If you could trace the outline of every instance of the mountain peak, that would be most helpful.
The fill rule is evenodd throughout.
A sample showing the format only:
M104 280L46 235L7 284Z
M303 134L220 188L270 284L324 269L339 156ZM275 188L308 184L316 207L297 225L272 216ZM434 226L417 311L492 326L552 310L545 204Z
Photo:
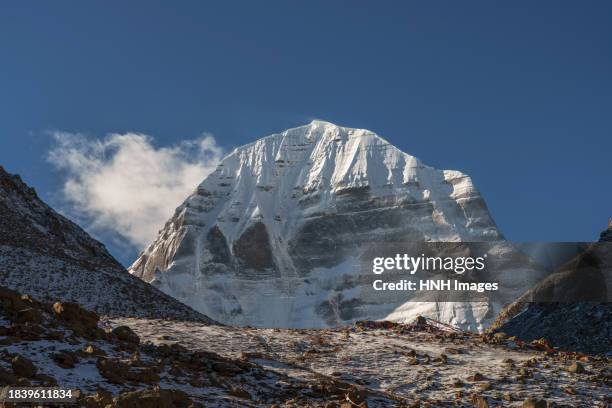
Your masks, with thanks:
M319 126L339 127L339 126L331 122L323 120L317 119L313 119L307 126L315 127Z
M373 188L394 186L398 187L415 182L421 169L436 170L423 165L416 157L403 152L372 131L338 126L329 122L315 120L309 124L287 130L267 136L236 149L223 160L215 172L204 181L201 187L211 189L215 175L224 179L249 179L247 175L234 174L238 171L250 172L258 187L270 189L282 180L282 188L314 190L327 189L334 191L345 188L369 186ZM451 177L469 179L458 172L445 174L439 173L440 177Z
M332 280L356 279L350 266L340 267L359 252L358 246L386 239L410 239L418 241L496 241L502 237L488 213L486 205L469 177L457 171L435 169L399 149L369 130L343 127L317 119L309 124L264 137L234 150L202 182L176 211L156 240L140 256L130 269L132 273L207 315L226 323L271 326L317 327L345 323L355 318L381 318L387 316L361 315L346 312L342 316L331 314L334 306L317 304L327 295L332 296L333 284L315 296L302 298L302 291L310 291L321 271L329 271ZM253 293L265 293L259 302L249 298ZM300 299L299 304L284 304L295 295ZM307 309L302 315L296 311L303 307Z
M315 119L309 123L265 136L245 145L236 148L235 151L245 150L254 145L265 143L265 141L281 141L287 139L296 143L296 139L302 139L302 142L311 142L323 139L328 142L341 140L339 138L347 139L349 137L353 138L363 136L368 136L383 143L389 144L389 142L370 130L364 129L346 127L337 125L331 122Z

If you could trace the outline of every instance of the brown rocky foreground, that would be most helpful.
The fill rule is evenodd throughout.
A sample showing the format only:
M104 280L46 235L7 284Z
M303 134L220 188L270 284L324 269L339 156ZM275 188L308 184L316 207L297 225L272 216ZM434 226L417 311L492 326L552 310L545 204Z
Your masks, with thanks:
M611 366L608 358L557 351L546 340L524 343L501 333L483 336L460 332L422 318L409 325L381 322L362 322L346 328L333 330L291 330L236 328L187 322L138 319L106 320L74 303L43 304L25 295L0 287L0 385L68 387L79 391L78 406L91 407L372 407L607 407L610 401Z
M607 407L612 398L609 387L612 371L609 359L604 356L588 355L556 350L544 339L527 343L501 333L484 335L465 333L420 317L412 324L407 325L388 322L360 322L344 329L324 330L243 329L172 322L128 319L112 322L116 324L130 324L141 336L149 338L156 344L181 344L192 350L207 349L228 357L246 359L274 372L314 384L323 379L335 379L353 385L367 396L381 395L390 401L367 401L368 406L449 407Z

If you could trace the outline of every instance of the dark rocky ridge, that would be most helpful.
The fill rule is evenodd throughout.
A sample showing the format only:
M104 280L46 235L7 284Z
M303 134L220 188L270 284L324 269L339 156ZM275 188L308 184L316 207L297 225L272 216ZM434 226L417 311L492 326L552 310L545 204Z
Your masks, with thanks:
M577 303L536 303L530 304L508 321L499 327L496 331L506 333L511 336L515 336L525 341L532 341L543 338L548 340L552 345L563 350L578 351L588 353L603 354L612 352L612 303L579 302Z
M609 221L608 226L608 228L600 234L600 241L603 242L612 242L612 217Z
M491 330L495 332L502 332L530 342L544 337L554 346L566 350L594 353L612 353L612 303L608 301L612 263L612 221L607 230L601 233L601 239L559 269L560 270L526 293L520 298L501 312ZM584 299L589 301L555 302L545 301L551 294L560 291L567 293L568 299Z
M12 175L8 173L0 165L0 232L0 245L16 247L67 260L78 262L91 266L114 267L122 267L107 251L104 245L95 240L74 223L59 214L40 200L35 190L24 183L18 175Z
M52 209L41 200L33 189L25 184L20 177L9 174L0 166L0 284L21 292L30 294L44 301L64 300L81 303L101 314L113 316L185 319L206 322L210 320L153 287L132 276L109 254L104 245L94 239L78 226Z

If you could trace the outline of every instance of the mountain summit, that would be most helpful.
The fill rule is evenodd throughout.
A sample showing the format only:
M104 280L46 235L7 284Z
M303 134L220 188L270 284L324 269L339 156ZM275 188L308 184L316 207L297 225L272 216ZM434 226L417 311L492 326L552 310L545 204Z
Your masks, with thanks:
M433 169L369 130L348 128L321 121L265 137L231 152L179 207L152 244L146 248L130 268L130 272L211 317L227 324L287 327L321 327L338 325L366 318L407 318L408 313L392 314L404 303L398 299L385 304L371 298L352 266L366 244L382 241L495 241L503 239L491 217L484 201L468 176L458 171ZM459 324L472 324L480 318L458 316L454 306L436 307L436 317ZM482 318L487 310L476 313Z

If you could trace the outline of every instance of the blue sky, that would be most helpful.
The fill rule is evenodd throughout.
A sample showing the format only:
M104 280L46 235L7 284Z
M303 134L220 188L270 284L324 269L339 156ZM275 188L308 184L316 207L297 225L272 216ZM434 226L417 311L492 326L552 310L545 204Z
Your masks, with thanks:
M483 194L498 225L509 239L520 241L571 241L595 239L612 214L612 23L612 3L603 1L433 2L363 2L359 1L259 2L56 2L4 2L0 7L0 164L21 176L49 203L61 208L64 176L45 159L53 144L49 130L85 133L97 138L109 133L140 132L153 136L155 147L171 146L209 131L226 150L270 133L320 118L342 125L372 129L403 150L436 167L461 170L470 175ZM135 252L108 241L110 248L127 264Z

